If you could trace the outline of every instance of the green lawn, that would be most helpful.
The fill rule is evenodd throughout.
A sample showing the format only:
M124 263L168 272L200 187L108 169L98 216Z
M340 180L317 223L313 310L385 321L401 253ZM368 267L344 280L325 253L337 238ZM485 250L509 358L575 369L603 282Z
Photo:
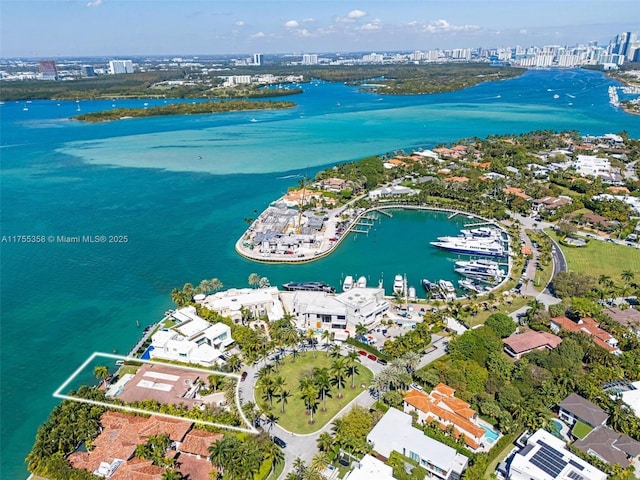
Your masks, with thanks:
M576 248L561 246L562 251L565 256L569 270L588 275L597 278L601 275L607 275L615 281L620 281L620 274L625 270L630 270L634 272L640 271L640 250L632 247L620 245L604 241L591 239L585 247ZM554 231L546 231L557 242L559 238Z
M588 433L592 431L592 427L580 421L577 421L573 427L572 432L572 434L576 437L580 439L583 439Z
M364 366L359 365L359 374L355 379L356 389L351 389L351 378L346 379L346 388L340 389L343 395L342 399L337 399L337 389L333 386L330 393L332 397L327 399L326 403L327 411L323 412L321 400L316 412L313 417L315 423L309 424L310 416L306 414L306 409L298 391L299 380L305 372L309 371L316 367L322 368L330 366L333 359L326 356L326 352L319 351L315 352L311 351L299 354L294 362L292 356L288 356L275 375L279 375L286 380L285 389L292 394L288 400L284 414L280 413L282 405L274 397L273 404L273 410L277 418L277 423L285 429L295 433L303 434L315 432L320 429L327 423L344 407L369 386L374 374ZM263 401L261 389L256 389L255 394L256 403L264 410L269 404Z

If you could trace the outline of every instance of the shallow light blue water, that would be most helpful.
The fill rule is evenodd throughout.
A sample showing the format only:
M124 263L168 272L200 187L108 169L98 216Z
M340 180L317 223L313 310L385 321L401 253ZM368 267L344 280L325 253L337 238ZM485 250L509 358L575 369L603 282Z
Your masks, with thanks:
M373 285L382 277L389 288L395 273L405 274L421 295L420 277L455 279L449 256L427 246L432 237L456 233L465 218L449 222L441 216L416 212L398 212L393 219L380 222L369 236L351 236L332 257L301 266L255 264L236 256L233 246L246 227L245 218L252 218L305 173L311 175L328 165L403 148L428 147L466 137L544 129L573 129L592 134L625 131L640 138L640 118L627 115L608 105L607 88L612 82L594 71L535 71L514 80L482 85L460 92L439 95L382 97L339 84L304 85L305 94L291 98L299 105L293 110L125 120L106 124L86 125L67 119L78 112L76 102L7 103L0 105L1 235L127 235L126 244L1 244L1 424L1 478L19 479L26 476L23 459L32 444L36 429L57 402L50 394L94 351L127 353L145 326L158 320L170 304L170 290L187 282L197 283L203 278L219 277L226 287L244 287L251 272L269 277L274 285L289 281L320 280L338 287L344 275L366 275ZM126 101L79 102L82 113L117 106L141 106L145 100Z

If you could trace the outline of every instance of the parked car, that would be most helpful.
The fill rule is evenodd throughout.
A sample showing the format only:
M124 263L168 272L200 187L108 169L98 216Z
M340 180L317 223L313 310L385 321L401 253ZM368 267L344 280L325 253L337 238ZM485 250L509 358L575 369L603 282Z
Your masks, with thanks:
M373 361L377 361L377 357L376 356L372 354L368 354L367 357L369 359Z
M367 352L363 350L359 350L358 353L359 355L363 356L367 356Z
M246 380L248 374L245 370L244 372L242 372L241 376L240 381L243 382Z
M387 360L380 358L378 358L377 360L377 364L378 363L382 365L385 366L388 364Z
M273 436L272 441L281 448L286 448L286 442L285 442L280 438L276 436Z

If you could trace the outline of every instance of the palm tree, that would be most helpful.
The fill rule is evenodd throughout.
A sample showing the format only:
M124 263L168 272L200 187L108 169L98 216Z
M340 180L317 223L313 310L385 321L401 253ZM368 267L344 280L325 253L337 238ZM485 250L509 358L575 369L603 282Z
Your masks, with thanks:
M334 358L337 358L341 356L341 346L337 344L334 344L329 348L328 355Z
M331 337L331 334L328 329L327 331L326 329L322 331L321 338L325 344L329 344L328 343Z
M223 285L221 281L217 278L212 278L209 285L212 290L216 292L222 289L223 287Z
M241 367L242 363L242 362L238 354L232 354L227 360L226 364L229 371L234 373L239 371Z
M229 442L224 442L226 437L211 444L208 449L209 453L209 459L214 466L219 470L221 474L224 474L224 470L227 460L232 452L230 447Z
M351 388L354 389L355 387L355 377L359 374L358 365L360 361L358 353L354 351L350 351L346 358L347 375L351 378L352 382L351 383Z
M366 335L368 332L368 330L366 326L362 323L358 323L356 326L355 331L356 335Z
M266 441L264 449L265 447L264 453L266 458L271 459L273 467L272 468L279 464L283 462L285 458L283 450L272 441Z
M322 411L326 411L326 398L329 394L331 383L329 373L327 368L314 368L313 373L313 380L320 393L322 400L323 404Z
M634 272L631 270L624 270L621 275L622 280L626 283L629 283L633 278L634 280Z
M270 287L270 282L268 278L269 277L261 277L259 281L258 287L261 288L265 288Z
M183 480L184 477L182 475L178 470L172 469L167 469L162 475L161 479L164 480Z
M211 281L206 279L202 279L200 283L196 289L197 292L205 294L208 294L211 289Z
M99 365L94 368L94 374L99 381L102 382L108 378L109 374L108 367Z
M341 388L345 387L345 378L347 370L346 362L344 357L340 357L335 359L332 363L330 368L331 382L332 384L337 386L338 390L337 398L342 398Z
M317 445L319 450L323 452L328 452L332 447L334 443L333 437L327 432L322 432L317 439Z
M329 457L326 452L321 451L315 454L311 461L310 465L312 469L316 469L320 472L324 471L329 465L330 461Z
M288 390L281 390L279 394L278 395L278 403L282 403L281 413L284 414L285 412L285 406L288 402L288 398L292 395L291 394Z
M313 383L309 383L304 389L301 393L301 397L305 403L307 410L310 414L310 419L309 423L312 424L314 423L313 415L317 409L318 405L318 389Z
M256 273L251 273L248 278L248 282L250 286L254 288L258 286L260 282L260 276Z

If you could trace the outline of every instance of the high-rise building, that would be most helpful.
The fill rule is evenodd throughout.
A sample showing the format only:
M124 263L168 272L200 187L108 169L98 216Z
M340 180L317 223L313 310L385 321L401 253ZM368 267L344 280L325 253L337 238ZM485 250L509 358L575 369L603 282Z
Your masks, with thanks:
M57 66L55 61L38 61L39 79L57 80L58 78Z
M305 65L317 65L318 63L318 55L316 54L303 54L302 64Z
M118 74L133 73L134 69L133 70L133 65L131 60L110 60L109 63L109 74Z
M263 54L259 53L254 53L253 56L253 65L261 66L263 63Z

